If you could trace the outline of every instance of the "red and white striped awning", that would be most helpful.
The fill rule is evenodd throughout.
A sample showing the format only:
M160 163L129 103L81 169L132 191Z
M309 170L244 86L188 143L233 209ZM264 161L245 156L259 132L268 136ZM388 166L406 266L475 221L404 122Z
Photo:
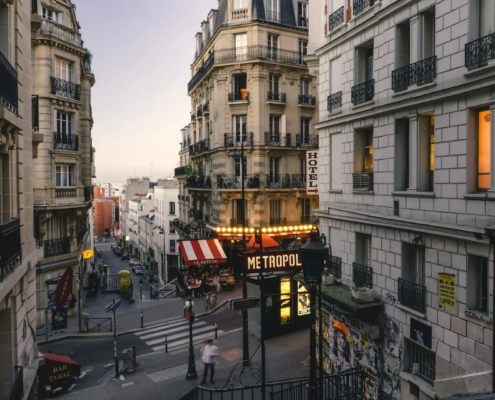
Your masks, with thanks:
M184 265L201 265L225 263L227 262L227 257L222 247L217 239L206 239L202 240L194 240L178 241L179 245L184 261Z

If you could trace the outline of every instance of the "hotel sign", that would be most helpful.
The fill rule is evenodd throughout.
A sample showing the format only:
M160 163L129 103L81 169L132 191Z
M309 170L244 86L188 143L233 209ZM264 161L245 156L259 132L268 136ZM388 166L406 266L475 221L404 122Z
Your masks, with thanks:
M307 176L306 183L307 195L318 195L318 150L311 150L307 152L306 162Z
M286 251L274 251L259 253L244 253L244 265L245 273L249 274L250 273L284 271L296 271L302 269L302 261L299 250L290 250Z

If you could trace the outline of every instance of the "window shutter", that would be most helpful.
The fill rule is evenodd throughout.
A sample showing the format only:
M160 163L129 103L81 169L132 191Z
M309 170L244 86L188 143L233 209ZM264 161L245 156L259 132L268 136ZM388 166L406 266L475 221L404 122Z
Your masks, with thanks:
M325 37L328 33L328 27L327 23L325 23L324 27Z
M479 36L482 37L492 34L494 32L493 27L493 22L495 11L495 2L492 0L479 0L479 8L480 12L479 17L479 26L480 32Z
M369 235L365 235L364 238L364 265L371 267L371 236Z
M365 49L361 48L357 48L357 63L356 84L359 84L365 82L366 76L366 53Z
M0 6L0 52L8 59L9 59L8 50L8 10L7 6Z
M416 247L413 251L413 279L414 283L423 286L425 285L425 255L423 247L416 246Z
M422 16L422 38L423 44L422 42L423 47L422 52L422 59L425 59L431 57L435 54L435 44L434 40L435 36L435 24L434 26L435 17L433 14L425 13Z

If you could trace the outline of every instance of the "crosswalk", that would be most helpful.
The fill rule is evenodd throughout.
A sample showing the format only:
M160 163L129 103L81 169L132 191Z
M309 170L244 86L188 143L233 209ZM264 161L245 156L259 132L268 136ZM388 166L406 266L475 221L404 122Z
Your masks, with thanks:
M167 337L168 351L172 352L185 347L189 346L189 322L183 318L168 322L168 324L143 330L135 333L135 335L147 345L151 347L154 352L161 351L162 353L165 349L165 339ZM214 325L207 324L207 322L196 319L193 325L193 344L202 343L209 339L214 339L215 333L215 329ZM217 331L218 337L224 333L221 329Z

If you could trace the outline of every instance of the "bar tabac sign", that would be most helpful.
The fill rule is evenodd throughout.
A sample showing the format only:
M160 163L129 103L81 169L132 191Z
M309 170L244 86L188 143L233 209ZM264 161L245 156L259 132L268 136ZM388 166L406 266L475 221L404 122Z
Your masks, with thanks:
M306 161L307 165L306 164L307 172L307 178L306 183L307 195L318 195L318 150L307 151Z
M244 269L247 274L254 273L271 271L296 271L302 269L302 261L299 250L288 250L284 251L274 251L259 253L244 253Z

